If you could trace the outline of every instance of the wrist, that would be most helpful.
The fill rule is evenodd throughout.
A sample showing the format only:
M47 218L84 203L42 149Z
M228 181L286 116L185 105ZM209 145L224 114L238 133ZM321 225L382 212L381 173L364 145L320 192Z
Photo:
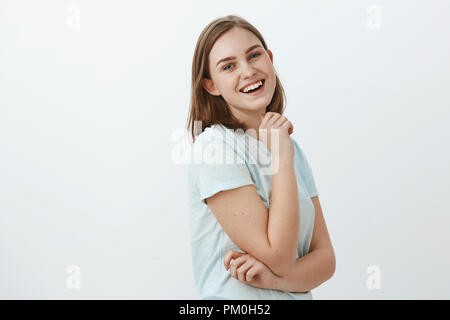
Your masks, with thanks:
M273 162L273 166L274 174L276 174L280 169L284 169L293 168L294 161L293 157L281 157L279 158L275 158Z

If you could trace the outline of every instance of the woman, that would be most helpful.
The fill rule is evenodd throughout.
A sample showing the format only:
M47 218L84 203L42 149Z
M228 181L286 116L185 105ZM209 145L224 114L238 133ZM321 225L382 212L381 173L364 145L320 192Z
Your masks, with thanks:
M188 167L188 179L190 195L190 232L195 283L201 299L312 299L311 290L330 278L335 272L335 255L323 216L313 175L305 155L296 141L291 137L294 125L283 115L284 107L284 92L273 66L273 55L258 30L242 18L232 15L212 21L201 33L197 43L193 60L191 105L188 124L194 142L191 150L198 160ZM263 157L271 161L260 161L261 151Z

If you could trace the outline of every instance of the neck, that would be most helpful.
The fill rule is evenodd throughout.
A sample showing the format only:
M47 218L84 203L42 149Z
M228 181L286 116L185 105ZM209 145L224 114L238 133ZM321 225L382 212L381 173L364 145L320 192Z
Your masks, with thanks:
M257 139L259 138L259 127L263 118L260 115L265 113L265 107L262 109L254 111L250 111L246 110L245 111L236 109L237 108L229 107L235 117L244 123L245 128L243 128L246 133Z

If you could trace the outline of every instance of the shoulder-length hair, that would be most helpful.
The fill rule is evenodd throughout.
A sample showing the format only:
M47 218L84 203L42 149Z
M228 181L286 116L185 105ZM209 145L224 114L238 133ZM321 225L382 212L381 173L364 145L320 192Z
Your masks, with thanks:
M222 96L216 96L212 95L203 88L201 78L211 79L209 68L209 55L215 42L222 34L235 27L241 27L253 33L261 42L265 50L267 50L266 42L260 32L252 25L244 19L235 15L228 15L217 19L208 24L201 33L198 39L193 56L192 71L191 95L190 108L188 118L187 129L193 137L191 141L195 141L196 136L200 133L206 128L219 123L233 130L240 129L245 129L244 124L239 121L230 111L227 103ZM278 76L275 70L276 85L272 100L266 108L266 112L275 112L283 114L286 100L285 93ZM201 121L201 131L199 132L194 132L194 125L196 121Z

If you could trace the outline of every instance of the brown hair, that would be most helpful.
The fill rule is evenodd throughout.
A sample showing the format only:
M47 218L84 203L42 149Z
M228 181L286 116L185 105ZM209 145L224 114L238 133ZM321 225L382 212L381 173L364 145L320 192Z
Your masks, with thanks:
M267 46L263 37L257 29L243 18L235 15L228 15L217 19L208 24L199 36L193 56L191 94L190 109L188 119L187 128L192 136L192 142L196 138L194 130L194 121L201 121L202 126L201 133L205 128L215 124L220 123L231 129L245 129L244 124L239 121L230 111L227 103L222 96L216 96L212 95L203 88L201 80L203 78L211 79L209 68L209 55L215 42L222 34L235 27L241 27L255 34L261 42L265 50L267 50ZM275 90L270 104L266 108L266 112L276 112L283 115L286 98L285 93L278 76L275 71L276 85Z

